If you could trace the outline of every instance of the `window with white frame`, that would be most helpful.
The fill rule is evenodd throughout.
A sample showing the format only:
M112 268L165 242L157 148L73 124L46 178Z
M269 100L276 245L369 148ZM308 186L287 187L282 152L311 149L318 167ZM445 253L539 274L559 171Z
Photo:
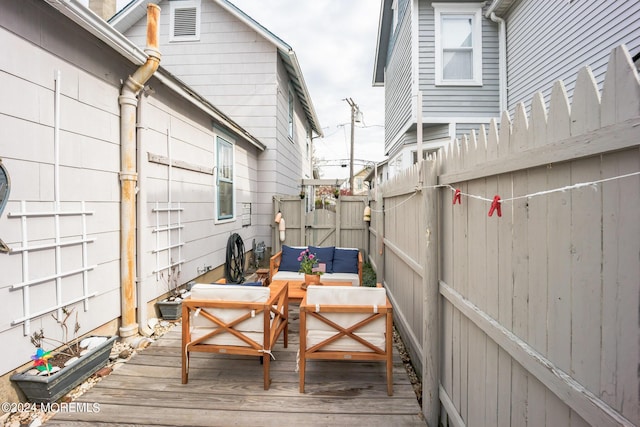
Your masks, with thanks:
M170 2L170 41L196 41L200 39L200 19L201 5L200 0L174 0Z
M293 140L294 118L294 93L293 89L291 85L289 85L288 92L288 133L289 137Z
M234 148L232 143L219 136L216 138L217 144L217 158L216 169L217 191L217 216L218 220L225 220L232 219L234 215Z
M412 159L412 164L416 164L418 161L418 155L417 150L415 151L411 151ZM426 160L428 155L428 150L427 150L423 148L422 151L422 160Z
M482 85L482 22L481 3L433 3L435 14L435 49L436 85Z

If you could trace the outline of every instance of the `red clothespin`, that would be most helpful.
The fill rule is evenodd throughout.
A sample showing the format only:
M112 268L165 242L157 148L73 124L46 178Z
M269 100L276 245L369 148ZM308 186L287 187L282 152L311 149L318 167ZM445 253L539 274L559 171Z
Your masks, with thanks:
M501 210L501 200L499 195L495 195L489 211L488 215L490 218L497 209L497 213L498 217L502 217Z
M453 200L453 204L455 205L457 201L457 203L461 204L461 193L460 189L455 189L455 192Z

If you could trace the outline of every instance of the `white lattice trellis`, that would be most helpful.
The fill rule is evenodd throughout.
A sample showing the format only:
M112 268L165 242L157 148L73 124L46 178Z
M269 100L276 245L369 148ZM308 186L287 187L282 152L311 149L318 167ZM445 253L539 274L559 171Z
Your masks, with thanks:
M89 292L89 284L88 271L94 269L96 265L88 265L88 244L96 240L87 236L86 217L94 213L86 210L84 201L80 210L62 211L57 204L53 211L28 212L26 201L21 201L21 212L9 213L8 217L21 218L22 247L12 248L10 253L22 253L22 282L11 286L11 290L21 289L23 294L23 316L12 321L12 325L23 324L25 336L30 334L30 320L58 310L58 318L62 318L62 308L80 301L84 301L84 308L86 312L89 307L89 298L97 294ZM46 244L30 245L28 233L28 218L53 217L55 226L54 242ZM55 271L53 275L35 278L31 278L31 271L29 261L29 254L36 251L54 251ZM31 312L31 287L49 282L55 282L55 305L46 308L35 312ZM60 218L64 216L73 216L80 217L82 225L82 234L80 239L61 241ZM62 247L82 246L82 267L66 271L62 269ZM76 298L65 300L63 293L63 279L82 274L82 296Z
M153 251L156 256L156 268L154 272L156 275L156 280L160 280L161 273L166 270L170 271L174 267L178 266L178 271L181 271L181 266L183 262L181 250L184 245L181 232L184 227L181 222L181 213L183 210L179 203L174 207L170 201L165 207L161 207L157 201L154 210L156 221L156 225L153 231L155 235L156 247ZM172 223L172 213L176 213L177 217L176 221ZM176 242L172 239L174 231L178 232ZM174 250L177 250L177 258L173 259ZM162 219L166 214L166 222ZM163 235L166 237L164 240Z

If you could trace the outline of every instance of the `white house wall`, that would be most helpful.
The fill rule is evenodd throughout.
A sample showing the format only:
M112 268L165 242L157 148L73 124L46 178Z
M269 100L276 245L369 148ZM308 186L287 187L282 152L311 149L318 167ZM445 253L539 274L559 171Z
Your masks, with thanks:
M174 261L178 261L178 252L185 261L181 268L179 283L184 283L198 276L205 266L216 267L225 263L227 238L233 233L239 233L245 241L245 245L250 245L257 228L253 221L251 226L242 227L242 203L251 203L254 207L257 201L256 170L257 157L255 149L221 130L212 127L209 117L172 98L159 89L142 104L142 145L140 151L146 173L140 177L140 189L145 192L147 201L143 221L138 225L144 228L141 250L144 257L144 271L139 274L145 298L148 302L168 290L164 279L157 280L156 236L153 230L157 227L154 208L167 206L169 199L169 166L147 161L149 153L169 157L168 141L171 140L171 156L174 162L180 162L196 169L171 167L171 204L180 207L181 240L184 244L180 251L174 250L172 257ZM235 161L235 201L236 219L227 222L215 223L217 209L215 177L213 173L216 162L215 139L217 134L234 144ZM166 252L160 256L161 265L167 261ZM167 218L160 215L161 226L167 223ZM177 223L177 214L173 214L171 223ZM175 233L172 243L178 243Z
M55 237L55 221L53 217L28 217L25 235L22 220L16 216L25 205L27 213L55 210L54 163L54 74L60 72L60 93L59 204L62 212L80 209L83 201L91 215L86 215L86 229L93 242L87 244L88 264L94 266L88 273L88 312L82 302L68 305L79 313L80 333L85 333L118 317L120 312L119 251L119 110L118 106L119 80L132 70L125 62L104 46L91 40L53 9L43 3L31 1L4 1L0 7L0 50L12 53L0 55L0 87L3 95L0 99L0 156L11 178L10 200L0 218L0 238L13 250L23 247L25 236L27 246L51 243ZM0 341L8 350L0 360L0 375L26 362L34 350L27 335L43 328L48 336L61 339L61 329L49 312L31 320L28 328L14 321L24 315L25 291L11 288L25 281L49 276L56 273L55 250L29 251L25 277L23 270L24 253L0 254L0 296L4 309L0 315ZM35 313L57 305L55 281L49 281L29 287L28 312ZM79 217L61 217L58 235L61 241L75 240L83 232ZM61 303L83 296L81 274L62 278ZM81 265L82 254L78 246L60 248L61 271L70 271Z
M33 0L8 0L0 3L0 50L11 53L0 56L0 157L9 174L11 182L10 200L0 216L0 238L15 252L8 254L0 253L0 298L4 309L0 315L0 342L11 350L0 357L0 376L27 362L34 351L28 335L43 328L46 334L61 339L61 328L52 317L56 310L47 310L59 303L76 309L82 335L120 317L120 139L118 98L122 81L137 68L104 44L87 33L44 2ZM171 201L181 205L182 272L179 283L184 283L199 275L198 268L224 264L226 241L231 233L238 231L248 244L257 229L254 215L251 226L241 227L242 203L257 203L257 149L240 138L234 138L216 125L209 116L152 78L147 85L152 89L143 99L138 131L140 139L139 156L138 197L145 201L138 217L141 238L139 242L141 299L146 303L166 292L164 282L155 280L157 271L154 206L168 202L168 165L156 159L169 157L168 142L171 141L171 158L188 168L172 167ZM44 312L31 320L28 328L19 320L24 314L25 292L13 287L27 281L47 277L57 272L55 250L30 250L26 266L20 247L53 243L56 238L56 227L60 241L78 240L85 228L87 237L87 280L83 283L82 274L61 277L61 300L57 300L55 279L29 286L29 313ZM234 144L235 166L235 220L216 223L216 189L213 168L215 161L215 136L223 135ZM29 213L55 210L54 100L55 74L60 71L59 205L62 212L85 210L85 226L79 217L61 216L57 227L53 216L26 217L26 233L19 213L24 210ZM70 246L60 248L60 268L64 272L83 267L82 247ZM84 302L66 303L83 297L84 284L88 288L86 312Z
M301 105L294 97L294 110L293 139L289 135L289 121L288 117L289 101L289 78L282 61L278 61L278 84L277 145L277 158L276 169L280 178L276 190L277 194L297 194L300 189L300 178L304 176L309 177L309 162L303 154L307 151L304 146L306 130L304 124L300 119L303 115Z
M289 78L283 66L276 46L253 29L210 0L201 0L201 31L199 40L187 42L169 42L170 5L168 1L160 1L161 13L160 44L162 53L162 65L239 124L266 146L251 174L260 185L257 205L253 206L258 227L251 237L270 243L272 216L272 195L277 194L297 194L300 180L305 174L302 165L309 162L301 160L304 156L304 113L296 98L295 143L288 137L288 86ZM126 36L139 46L144 44L146 29L143 19L124 32Z

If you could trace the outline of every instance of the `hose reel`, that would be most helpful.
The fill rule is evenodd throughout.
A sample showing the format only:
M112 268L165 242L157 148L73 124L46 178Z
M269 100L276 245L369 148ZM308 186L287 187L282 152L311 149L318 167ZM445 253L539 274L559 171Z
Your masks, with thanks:
M243 241L240 235L234 232L228 239L226 251L225 272L225 278L227 283L234 283L238 284L243 282L244 280L245 250Z

